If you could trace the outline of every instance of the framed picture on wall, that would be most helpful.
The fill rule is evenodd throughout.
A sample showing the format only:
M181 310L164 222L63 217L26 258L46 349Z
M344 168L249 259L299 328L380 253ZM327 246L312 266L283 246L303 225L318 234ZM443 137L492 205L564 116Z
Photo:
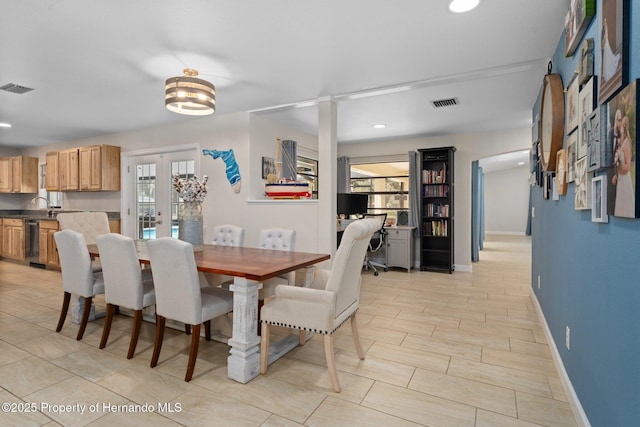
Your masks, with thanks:
M587 131L587 121L594 108L594 83L596 79L592 77L582 88L579 93L578 102L578 139L577 158L579 159L587 155L588 138Z
M592 179L591 184L592 204L591 208L592 212L592 222L604 223L608 223L607 206L607 184L605 180L606 176L600 175Z
M566 116L565 120L566 134L568 135L572 133L578 126L578 106L579 86L579 82L578 75L574 73L574 76L570 82L568 86L566 98Z
M611 129L613 150L613 163L611 181L613 187L609 195L609 207L608 214L620 217L637 218L640 212L637 206L639 199L637 193L636 146L638 115L637 104L639 81L637 79L619 92L608 102L608 121L613 124Z
M275 162L274 158L268 157L262 157L262 179L267 179L268 174L275 174L276 172Z
M591 191L589 179L589 175L587 172L587 161L586 157L576 160L575 171L574 189L575 191L575 201L574 206L576 210L587 210L591 208L590 203L590 193Z
M575 165L577 158L577 132L575 132L567 137L567 161L566 165L567 169L567 177L566 179L567 183L574 182L575 176Z
M595 0L571 0L565 23L565 55L568 57L573 55L577 48L588 26L595 14Z
M600 37L601 42L599 47L600 63L599 104L604 103L628 82L629 20L629 0L601 0Z
M566 177L567 173L567 168L566 166L567 162L566 149L562 149L557 151L556 166L556 176L555 180L557 187L557 195L565 195L567 190L567 184Z
M601 168L602 161L601 158L601 142L607 131L602 130L601 125L600 108L598 107L588 117L585 123L587 138L587 171L591 172Z

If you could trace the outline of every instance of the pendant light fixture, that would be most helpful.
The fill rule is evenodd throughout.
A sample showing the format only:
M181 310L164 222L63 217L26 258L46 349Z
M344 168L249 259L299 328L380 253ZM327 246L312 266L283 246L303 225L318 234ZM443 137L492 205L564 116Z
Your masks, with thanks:
M183 71L184 75L167 79L165 85L165 105L168 110L181 114L190 115L208 115L214 113L215 109L215 86L207 81L197 78L199 72L193 69L185 68Z

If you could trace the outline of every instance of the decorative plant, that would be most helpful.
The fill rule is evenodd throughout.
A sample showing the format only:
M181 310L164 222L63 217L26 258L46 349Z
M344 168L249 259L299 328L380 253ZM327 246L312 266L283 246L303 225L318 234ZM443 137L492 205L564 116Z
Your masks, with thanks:
M206 196L208 189L206 185L208 178L205 174L201 182L196 175L190 178L180 178L179 174L176 173L173 178L173 187L181 198L186 202L191 202L202 203Z

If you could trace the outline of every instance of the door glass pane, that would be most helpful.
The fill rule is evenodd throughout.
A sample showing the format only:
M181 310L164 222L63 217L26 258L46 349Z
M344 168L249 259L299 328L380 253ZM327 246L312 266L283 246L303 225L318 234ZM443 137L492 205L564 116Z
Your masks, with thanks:
M178 214L183 202L174 189L172 183L173 177L176 173L182 178L190 178L194 176L195 172L195 160L182 160L178 161L172 161L171 164L170 186L171 190L171 237L178 238ZM202 176L197 178L202 179Z
M138 164L136 167L136 211L138 220L136 226L136 236L140 239L156 239L156 196L155 192L156 186L156 164Z

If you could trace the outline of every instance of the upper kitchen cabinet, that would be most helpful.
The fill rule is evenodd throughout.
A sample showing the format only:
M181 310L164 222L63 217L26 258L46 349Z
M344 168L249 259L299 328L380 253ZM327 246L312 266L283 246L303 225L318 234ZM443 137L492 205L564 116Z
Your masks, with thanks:
M32 157L17 156L13 157L0 157L0 192L7 193L37 193L38 189L38 158Z
M81 147L79 151L80 191L120 191L120 147L105 145L95 145L97 146Z
M46 164L45 187L47 191L60 191L60 176L59 163L58 152L50 152L45 154Z
M58 173L59 191L77 191L80 189L79 178L79 151L76 147L72 149L69 149L58 152ZM55 176L51 179L55 181Z

